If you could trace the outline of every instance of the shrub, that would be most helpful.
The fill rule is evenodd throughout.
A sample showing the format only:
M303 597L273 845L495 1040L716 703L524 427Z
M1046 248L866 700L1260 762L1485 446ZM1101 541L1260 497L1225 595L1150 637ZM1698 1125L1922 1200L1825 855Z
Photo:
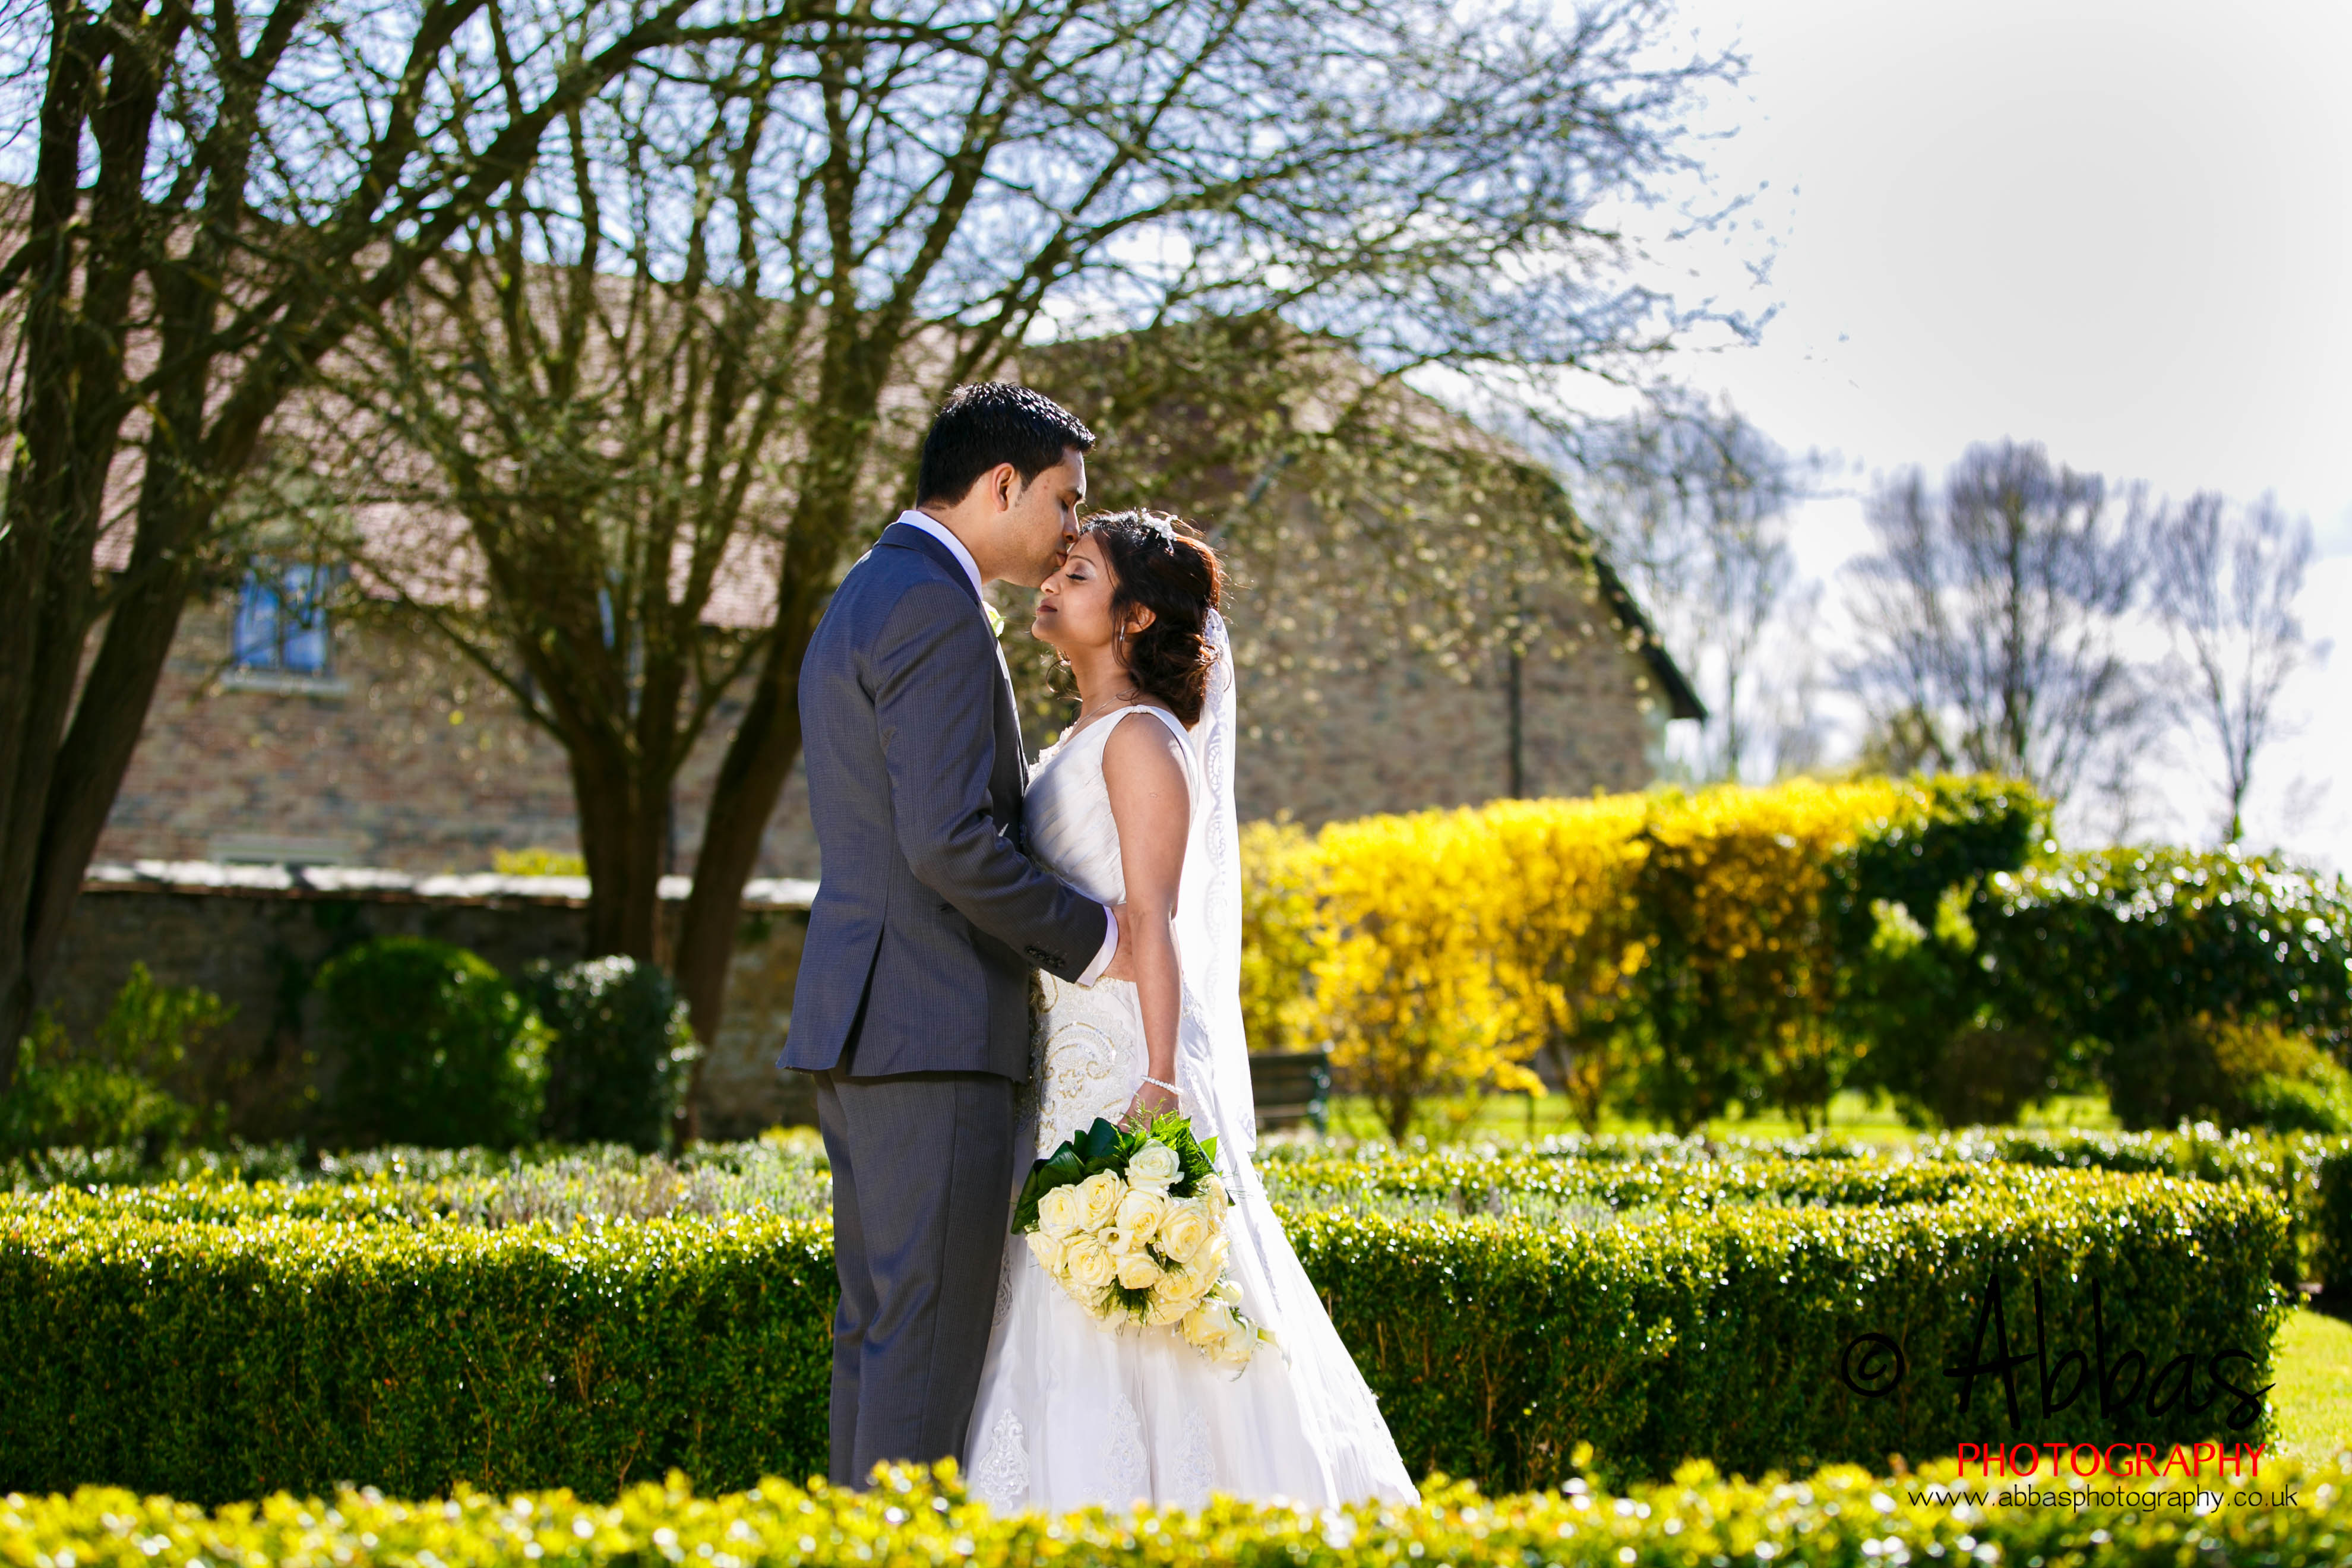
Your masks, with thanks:
M1242 826L1239 845L1243 881L1243 948L1240 971L1240 991L1246 1038L1253 1053L1286 1053L1316 1048L1318 1041L1310 1026L1313 1006L1306 987L1315 954L1315 866L1312 841L1296 823L1254 822Z
M493 868L498 875L521 878L561 877L581 878L587 875L584 858L577 852L558 850L542 847L529 847L519 850L498 849L493 851Z
M803 1475L822 1468L834 1280L824 1224L769 1218L625 1223L569 1231L271 1218L220 1226L15 1215L0 1221L1 1489L49 1489L100 1479L211 1501L356 1479L414 1496L440 1492L457 1480L499 1489L568 1484L606 1497L631 1479L678 1465L719 1486L748 1486L767 1470Z
M1328 826L1318 839L1318 938L1313 974L1317 1029L1331 1038L1332 1065L1344 1085L1372 1099L1391 1138L1403 1140L1421 1103L1435 1096L1492 1087L1541 1091L1539 1080L1521 1065L1535 1042L1515 1034L1492 960L1503 931L1479 814L1465 811L1372 817Z
M36 1018L33 1031L18 1043L16 1077L7 1093L0 1098L0 1149L24 1154L70 1146L123 1146L154 1152L186 1136L195 1125L195 1112L142 1074L120 1068L100 1060L77 1058L62 1027L45 1013Z
M2263 1389L2283 1297L2270 1282L2285 1245L2284 1218L2268 1194L2212 1184L2048 1173L2041 1183L1989 1184L1946 1202L1864 1208L1720 1205L1697 1214L1676 1203L1648 1222L1568 1232L1483 1218L1451 1222L1313 1212L1287 1216L1303 1260L1376 1393L1410 1465L1530 1486L1564 1480L1581 1441L1609 1474L1662 1474L1692 1455L1746 1474L1820 1461L1949 1452L1961 1441L2172 1441L2221 1434L2224 1397L2198 1415L2130 1407L2104 1414L2095 1399L2052 1411L2026 1378L2012 1427L1993 1380L1979 1384L1969 1415L1943 1369L1984 1361L1997 1342L2094 1352L2095 1326L2158 1370L2189 1355L2199 1400L2214 1394L2207 1357L2242 1351L2241 1390ZM1846 1346L1867 1332L1899 1342L1909 1373L1890 1398L1866 1398L1838 1376ZM1979 1335L1997 1280L2002 1333Z
M2233 1185L1958 1164L1757 1161L1746 1168L1593 1166L1529 1157L1477 1177L1473 1161L1394 1162L1400 1188L1484 1179L1501 1213L1462 1217L1439 1201L1305 1209L1314 1161L1276 1171L1286 1225L1412 1465L1515 1486L1565 1480L1582 1441L1609 1474L1662 1474L1694 1454L1749 1473L1817 1458L1936 1454L1958 1441L2252 1438L2259 1427L2225 1433L2226 1397L2196 1413L2042 1411L2030 1383L2014 1428L1986 1384L1967 1418L1939 1371L1965 1354L1990 1281L2000 1280L2009 1342L2029 1342L2042 1321L2053 1353L2089 1344L2095 1285L2106 1339L2162 1368L2178 1353L2244 1349L2243 1387L2266 1382L2285 1220L2269 1193ZM209 1500L352 1478L415 1495L461 1481L502 1489L559 1482L606 1496L632 1477L677 1465L717 1487L816 1468L822 1458L834 1285L824 1222L767 1214L646 1221L589 1215L573 1229L525 1222L493 1229L425 1217L498 1206L478 1194L419 1203L396 1181L291 1189L213 1184L159 1194L56 1192L0 1205L0 1490L98 1479ZM1898 1336L1913 1370L1898 1398L1865 1399L1837 1379L1843 1347L1869 1331ZM1361 1188L1377 1171L1325 1170L1325 1191ZM2197 1396L2214 1389L2200 1358Z
M896 1467L865 1493L766 1479L753 1491L696 1497L682 1476L635 1484L606 1505L562 1490L497 1495L468 1489L444 1502L407 1503L350 1489L325 1497L280 1494L209 1514L181 1502L92 1487L64 1496L0 1500L0 1560L19 1563L137 1563L170 1568L268 1563L535 1563L541 1568L619 1568L654 1563L858 1564L972 1563L1146 1568L1212 1563L1246 1568L1362 1568L1412 1563L1476 1568L1622 1568L1622 1564L2044 1563L2077 1568L2175 1568L2196 1562L2315 1568L2340 1563L2352 1529L2352 1475L2265 1455L2254 1475L2200 1458L2195 1473L2132 1480L2080 1498L2051 1470L2032 1489L1985 1485L1983 1502L1955 1506L1951 1466L1895 1479L1840 1466L1790 1480L1727 1481L1705 1465L1613 1497L1579 1480L1559 1492L1486 1499L1465 1484L1435 1484L1412 1507L1368 1503L1317 1513L1282 1503L1214 1502L1198 1511L1170 1510L998 1517L968 1498L952 1471ZM2298 1498L2292 1506L2266 1506L2280 1493Z
M1311 839L1295 828L1255 829L1245 863L1245 1006L1259 1046L1327 1037L1349 1086L1376 1099L1391 1136L1402 1138L1427 1097L1534 1085L1524 1064L1549 1060L1589 1129L1616 1096L1683 1130L1736 1109L1778 1105L1808 1122L1877 1045L1887 1073L1910 1088L1908 1041L1943 1043L1979 1011L1969 976L1935 945L1899 963L1867 964L1882 916L1916 931L1986 873L2020 865L2045 809L2030 793L2002 780L1943 779L1717 787L1696 793L1496 803L1481 808L1332 823Z
M37 1016L32 1033L17 1044L16 1076L8 1092L0 1098L0 1152L27 1152L64 1147L129 1146L139 1147L151 1163L163 1149L201 1131L207 1118L170 1088L211 1036L235 1017L235 1007L202 988L159 986L143 963L135 963L88 1047L77 1049L52 1015Z
M464 949L424 939L394 936L374 939L338 956L320 970L316 984L324 996L327 1021L342 1047L343 1061L332 1092L331 1116L341 1135L361 1143L400 1142L447 1147L478 1144L503 1148L532 1138L541 1115L545 1070L543 1026L494 968Z
M668 975L656 966L614 955L561 968L542 963L528 973L526 985L550 1033L542 1131L561 1142L620 1142L643 1151L659 1148L667 1142L689 1089L698 1050L687 1022L687 1010Z
M2260 1030L2304 1037L2339 1059L2352 1047L2352 897L2343 884L2239 855L2122 849L2064 857L2052 865L1994 877L1978 892L1969 910L1980 964L1992 978L1995 1004L2012 1022L2046 1028L2080 1068L2101 1079L2127 1126L2169 1125L2201 1104L2219 1111L2242 1099L2213 1054L2228 1030Z

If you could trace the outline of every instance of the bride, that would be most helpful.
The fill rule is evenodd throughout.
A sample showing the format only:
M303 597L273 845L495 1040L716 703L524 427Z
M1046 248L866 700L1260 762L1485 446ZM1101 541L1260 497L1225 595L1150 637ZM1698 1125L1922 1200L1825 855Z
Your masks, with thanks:
M1217 1168L1230 1197L1228 1272L1243 1291L1241 1309L1275 1338L1241 1373L1216 1366L1170 1329L1101 1325L1048 1278L1024 1246L1009 1246L965 1457L971 1494L1002 1510L1151 1504L1198 1507L1213 1492L1317 1505L1417 1496L1377 1406L1273 1215L1250 1162L1255 1125L1238 995L1239 877L1233 788L1234 669L1218 606L1223 574L1213 552L1158 513L1129 511L1092 519L1041 592L1034 633L1058 651L1077 679L1079 719L1041 758L1025 802L1030 853L1072 886L1119 909L1136 978L1082 988L1045 974L1034 1007L1032 1074L1016 1147L1044 1155L1095 1121L1181 1110L1202 1139L1217 1138Z

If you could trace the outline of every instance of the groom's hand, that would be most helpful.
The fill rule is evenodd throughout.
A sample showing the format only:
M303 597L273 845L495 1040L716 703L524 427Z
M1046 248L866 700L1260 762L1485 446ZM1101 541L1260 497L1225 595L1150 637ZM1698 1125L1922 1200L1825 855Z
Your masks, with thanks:
M1113 908L1113 914L1118 925L1118 940L1110 961L1097 980L1117 980L1133 983L1136 978L1131 945L1128 938L1129 924L1125 913L1126 907L1123 903Z

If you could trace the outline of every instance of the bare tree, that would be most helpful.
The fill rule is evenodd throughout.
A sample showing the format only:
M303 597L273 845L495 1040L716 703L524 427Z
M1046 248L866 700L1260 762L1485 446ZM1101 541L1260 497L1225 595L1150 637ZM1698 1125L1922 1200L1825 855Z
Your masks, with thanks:
M2243 837L2243 810L2258 755L2280 732L2275 702L2289 679L2301 669L2326 661L2332 645L2308 639L2295 607L2314 550L2308 520L2288 520L2270 496L2244 510L2230 509L2218 495L2200 493L2166 516L2158 527L2154 605L2191 678L2168 683L2177 717L2217 743L2222 765L2225 842L2236 843Z
M683 660L691 608L666 561L730 558L716 531L677 533L666 558L647 533L613 590L612 635L586 616L586 586L548 598L499 587L508 644L577 645L634 729L639 795L675 760L738 652L749 665L749 699L718 769L676 963L698 1032L716 1029L743 886L800 744L795 685L802 653L845 561L906 493L907 439L946 388L1004 371L1030 344L1259 312L1344 344L1381 386L1427 363L1522 369L1636 357L1671 338L1669 304L1628 279L1625 245L1589 216L1603 199L1635 197L1679 161L1679 119L1695 89L1733 63L1657 56L1664 7L1637 0L1555 19L1541 11L1465 14L1441 0L1049 0L997 14L932 5L825 14L773 55L710 56L640 100L607 94L565 135L572 161L530 184L532 241L519 252L575 275L600 244L656 279L666 300L707 267L706 296L761 323L740 364L740 387L776 387L764 446L730 426L725 463L747 490L733 537L766 540L768 625L687 685L648 686L657 665L603 656L664 620ZM594 387L556 388L533 381L537 427L600 454L562 467L603 471L604 447L643 451L670 493L706 491L713 404L683 416L676 390L611 417L572 411ZM410 402L436 385L483 405L464 439L477 452L512 374L410 377ZM658 201L589 200L588 192L629 187L629 147L676 173L709 168ZM632 942L650 928L651 883L631 869L618 896L644 909L612 926ZM704 436L664 447L638 431L701 418ZM698 240L704 211L728 215L730 251ZM491 658L514 690L539 655ZM574 749L574 777L583 791L607 786ZM500 244L484 226L483 279Z
M336 542L369 581L436 629L563 748L571 767L589 884L588 951L664 960L657 891L672 840L671 795L677 773L764 642L759 577L773 567L788 443L810 370L813 290L763 293L770 248L750 192L782 52L772 40L706 47L655 82L635 80L565 118L546 172L468 224L326 374L359 417L318 421L349 438L320 452L346 501Z
M2149 692L2123 645L2124 618L2138 603L2150 556L2150 514L2136 490L2115 496L2102 479L2053 465L2039 444L1974 445L1934 491L1916 468L1882 481L1866 511L1879 551L1852 567L1850 601L1860 645L1843 673L1871 715L1872 742L1894 764L1969 769L2020 776L2063 804L2095 760L2124 756L2151 712Z
M546 131L650 53L754 24L780 33L784 17L723 12L730 0L432 0L392 9L332 0L119 0L12 7L0 24L10 108L34 131L28 193L7 216L12 244L0 270L7 310L13 436L0 547L0 1041L24 1028L139 734L184 605L217 563L226 502L282 401L370 314L409 287L420 264L528 168ZM14 1058L0 1050L0 1085Z
M1670 388L1631 415L1570 432L1565 458L1579 479L1579 499L1610 560L1657 621L1667 649L1697 679L1708 710L1696 771L1704 778L1737 779L1761 762L1768 773L1809 762L1812 749L1804 652L1781 610L1795 582L1790 512L1809 489L1817 462L1790 453L1747 420L1727 400L1717 405Z

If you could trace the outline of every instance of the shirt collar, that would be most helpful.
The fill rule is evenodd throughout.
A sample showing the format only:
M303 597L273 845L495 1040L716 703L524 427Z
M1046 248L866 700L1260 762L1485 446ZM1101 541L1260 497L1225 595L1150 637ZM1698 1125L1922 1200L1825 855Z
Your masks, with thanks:
M917 529L928 534L944 545L961 567L970 580L976 597L984 599L983 585L976 562L961 540L943 524L919 510L908 510L899 514L896 523Z

